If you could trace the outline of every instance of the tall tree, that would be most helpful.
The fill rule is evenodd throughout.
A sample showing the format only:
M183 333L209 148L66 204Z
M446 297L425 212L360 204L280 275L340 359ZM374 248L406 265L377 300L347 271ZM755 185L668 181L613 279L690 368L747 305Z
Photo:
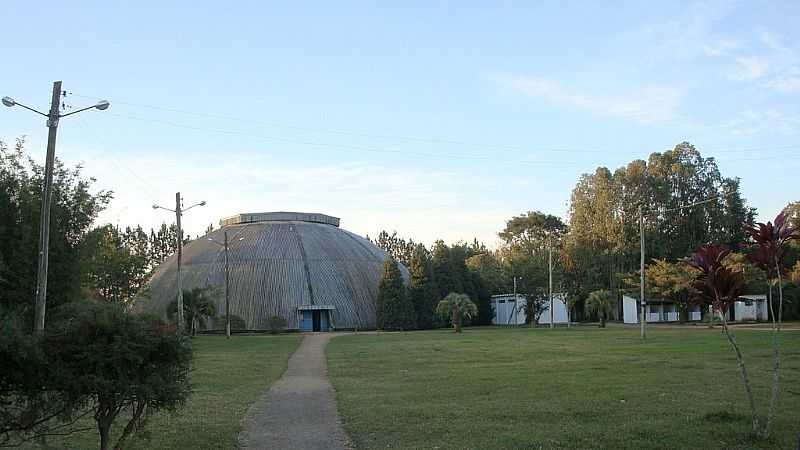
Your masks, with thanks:
M18 306L27 310L35 293L41 200L44 169L25 153L25 139L18 139L12 149L0 140L0 239L0 304ZM81 297L82 266L80 262L82 242L91 225L113 196L110 191L93 191L94 179L83 177L81 165L70 169L57 160L54 169L47 295L49 306L55 306Z
M398 262L390 257L385 260L380 282L377 303L377 324L379 329L390 330L410 330L416 328L416 315L412 304L406 292L402 276L398 267Z
M147 281L150 271L150 258L146 247L142 248L147 242L145 233L139 228L134 231L129 229L124 233L109 224L95 229L88 233L83 245L83 260L86 284L98 298L106 302L128 303ZM143 235L145 240L140 240Z
M572 192L570 210L569 231L566 241L563 264L570 269L571 290L582 297L599 288L617 289L620 274L638 269L640 252L639 209L642 207L647 258L674 260L685 257L692 249L707 242L737 243L744 237L740 224L753 222L754 209L748 207L740 192L739 179L723 177L713 158L704 158L694 146L684 141L668 151L651 154L647 161L636 160L613 172L603 167L581 177ZM689 208L679 208L688 205L695 205Z
M384 230L379 233L377 238L374 242L377 246L385 251L395 259L405 266L409 265L414 250L417 245L410 239L407 240L398 236L396 231L394 231L390 234ZM372 240L367 237L368 240Z
M410 280L408 292L409 297L415 309L418 328L423 329L429 329L437 327L439 324L435 313L435 309L439 299L438 293L433 278L433 274L430 254L422 244L417 244L410 260L408 268L410 275Z

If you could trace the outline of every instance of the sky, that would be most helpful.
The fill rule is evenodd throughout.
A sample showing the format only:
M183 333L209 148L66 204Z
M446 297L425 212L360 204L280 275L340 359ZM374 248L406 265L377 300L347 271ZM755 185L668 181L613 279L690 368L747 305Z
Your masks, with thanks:
M797 184L800 123L800 14L799 2L356 2L127 2L63 2L46 5L28 1L4 0L0 5L4 27L1 46L0 94L46 112L54 80L62 80L68 95L64 103L76 109L106 98L112 105L107 111L89 110L61 120L56 155L70 165L83 164L85 175L97 178L94 188L114 190L115 198L98 222L153 227L175 220L167 211L151 209L154 203L173 208L175 192L181 191L186 206L204 200L208 205L187 211L182 221L187 234L198 235L221 218L243 212L278 211L318 212L340 217L342 228L373 237L383 228L421 243L479 239L493 248L506 219L536 209L566 218L571 190L580 176L602 165L613 169L688 140L705 156L715 157L724 176L741 178L741 192L763 221L771 218L790 201L800 200ZM43 161L47 132L43 118L20 108L0 108L0 139L9 142L24 134L32 156Z

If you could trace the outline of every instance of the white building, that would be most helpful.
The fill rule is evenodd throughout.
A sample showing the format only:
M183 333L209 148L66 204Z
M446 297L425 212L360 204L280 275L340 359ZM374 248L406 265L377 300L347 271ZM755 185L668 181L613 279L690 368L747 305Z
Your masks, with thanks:
M492 324L499 325L522 325L526 323L526 313L525 309L526 300L523 295L517 293L516 300L513 294L503 294L491 296L491 304L494 314L492 320ZM566 324L568 319L565 303L565 293L553 294L553 322L556 324ZM546 310L542 314L537 323L540 324L550 324L550 320L549 301L545 306Z
M768 321L768 307L766 295L745 295L735 302L726 315L726 319L732 321ZM649 299L645 312L647 322L676 322L680 320L677 305L670 301ZM639 307L637 299L627 296L623 296L623 315L624 323L629 324L639 323ZM702 317L701 307L697 305L691 305L689 311L689 321L700 321Z

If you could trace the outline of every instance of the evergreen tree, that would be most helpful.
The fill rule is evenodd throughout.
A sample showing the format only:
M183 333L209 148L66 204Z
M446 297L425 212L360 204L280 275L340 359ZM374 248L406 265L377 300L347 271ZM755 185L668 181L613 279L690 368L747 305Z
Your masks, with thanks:
M439 326L439 319L436 314L435 309L439 299L437 290L434 284L430 254L422 244L418 244L413 251L408 268L410 273L410 285L408 290L408 294L416 313L417 324L420 329L430 329Z
M416 320L414 308L405 290L403 279L396 260L390 257L385 261L379 287L377 302L377 324L379 329L390 330L407 330L416 328Z

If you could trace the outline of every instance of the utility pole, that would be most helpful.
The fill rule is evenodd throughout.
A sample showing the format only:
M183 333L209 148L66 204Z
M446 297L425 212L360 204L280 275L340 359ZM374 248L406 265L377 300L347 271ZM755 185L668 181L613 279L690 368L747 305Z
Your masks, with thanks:
M514 316L515 324L514 322L515 327L518 326L518 309L517 288L517 278L515 275L513 278L513 285L514 307Z
M176 232L177 238L177 273L176 277L177 293L177 325L179 334L183 331L184 323L183 295L182 288L182 277L181 273L183 236L181 222L182 211L181 210L181 201L180 192L176 192L176 204L175 208L176 218L176 224L177 228Z
M55 81L53 85L50 110L47 121L48 133L48 139L46 155L44 189L43 187L40 223L40 231L35 309L35 320L34 329L36 333L40 334L44 331L45 321L48 267L49 255L49 244L50 210L52 194L52 184L55 154L55 149L59 116L60 102L62 91L62 81Z
M548 240L548 247L549 253L548 257L549 273L549 298L550 320L550 328L554 328L554 313L553 309L554 305L553 299L552 284L552 245L550 237Z
M229 250L228 241L228 237L227 230L224 230L224 240L225 262L225 303L226 325L226 338L230 339L231 335L231 324L230 320L229 297L229 269L228 248Z
M206 202L202 201L184 209L182 203L180 192L176 192L175 197L175 208L174 210L157 205L152 205L152 209L163 209L175 213L176 217L177 265L176 281L177 293L177 329L179 334L183 333L184 321L183 297L181 268L182 264L182 256L183 234L181 220L183 213L197 206L204 206Z
M62 90L62 81L55 81L53 85L50 110L47 114L25 105L10 97L2 97L2 104L7 107L18 106L47 118L48 136L45 167L45 176L41 199L41 208L37 280L35 300L34 332L39 334L43 333L45 322L49 249L50 208L52 201L52 190L56 140L59 119L91 109L106 110L110 105L108 101L102 100L91 106L72 111L64 114L60 114L61 97L67 95Z
M640 315L641 339L646 341L646 310L645 287L645 249L643 213L641 204L638 209L639 217L640 245L640 299L641 311Z

